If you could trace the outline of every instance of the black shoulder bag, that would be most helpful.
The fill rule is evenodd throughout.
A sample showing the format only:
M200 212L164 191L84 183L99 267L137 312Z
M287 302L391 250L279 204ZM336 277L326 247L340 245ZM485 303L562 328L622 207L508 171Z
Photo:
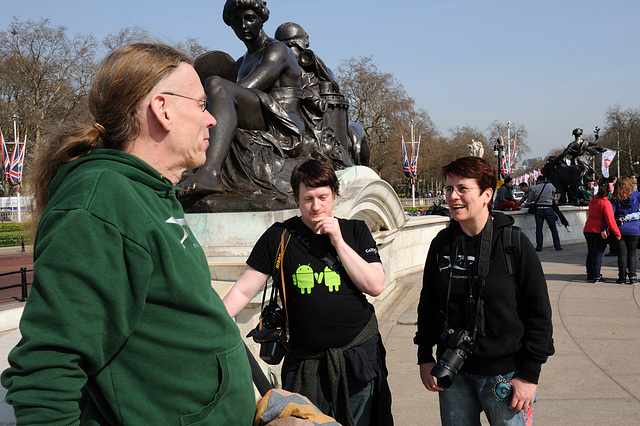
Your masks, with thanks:
M528 209L528 213L531 214L535 214L536 212L537 207L537 203L543 192L545 187L548 182L545 182L542 189L540 193L534 202L529 204Z

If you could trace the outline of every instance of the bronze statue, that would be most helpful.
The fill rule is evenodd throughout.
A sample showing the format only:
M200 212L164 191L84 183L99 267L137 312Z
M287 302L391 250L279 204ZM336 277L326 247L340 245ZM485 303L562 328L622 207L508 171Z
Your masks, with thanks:
M370 159L370 150L364 129L360 123L348 123L347 111L350 103L341 92L332 70L309 48L309 35L298 23L288 22L279 26L275 33L275 38L289 46L295 55L302 72L303 88L306 94L305 98L314 98L318 109L315 117L327 116L330 125L338 139L350 157L354 164L368 166Z
M559 156L550 156L541 172L560 192L560 197L559 202L575 204L579 204L581 199L579 187L585 184L585 181L595 180L595 172L589 163L589 157L604 151L606 149L597 145L600 130L597 126L594 131L595 139L593 142L582 139L583 130L579 128L573 130L574 141L569 144ZM565 159L569 159L569 164L566 163Z
M270 15L263 0L227 0L224 6L223 19L247 48L246 53L235 62L223 52L209 52L196 60L195 67L201 78L209 102L211 114L216 118L218 124L210 130L210 140L206 163L180 183L180 196L187 211L218 211L269 210L295 207L288 181L292 169L296 164L312 157L329 161L336 169L353 165L329 126L310 126L317 117L306 113L302 75L293 51L283 43L267 36L262 26Z

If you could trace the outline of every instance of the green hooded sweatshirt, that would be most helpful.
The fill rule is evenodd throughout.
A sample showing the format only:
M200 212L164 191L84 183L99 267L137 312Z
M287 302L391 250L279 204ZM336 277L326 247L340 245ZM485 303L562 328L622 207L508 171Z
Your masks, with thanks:
M239 331L210 283L210 274L204 252L185 222L184 213L176 197L177 187L140 159L124 152L113 150L95 150L88 155L61 167L50 186L50 201L38 225L34 249L34 281L20 324L23 339L9 354L10 367L2 373L2 385L9 390L5 398L14 408L18 424L231 425L251 425L255 409L255 402L250 369Z

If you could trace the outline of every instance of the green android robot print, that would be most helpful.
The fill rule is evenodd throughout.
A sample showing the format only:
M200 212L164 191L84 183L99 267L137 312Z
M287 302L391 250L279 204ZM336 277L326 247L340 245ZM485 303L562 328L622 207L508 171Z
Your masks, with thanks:
M339 291L339 287L341 283L340 275L336 272L331 269L327 266L325 266L324 273L324 284L328 287L330 292Z
M296 271L292 277L294 285L300 288L301 294L310 294L312 289L315 284L314 277L314 273L310 265L299 265Z
M339 291L339 288L341 281L339 274L334 271L327 266L326 265L324 270L318 273L314 273L313 269L308 265L300 265L292 276L293 284L299 288L302 294L310 294L313 287L315 286L316 282L319 284L323 282L328 287L330 292Z

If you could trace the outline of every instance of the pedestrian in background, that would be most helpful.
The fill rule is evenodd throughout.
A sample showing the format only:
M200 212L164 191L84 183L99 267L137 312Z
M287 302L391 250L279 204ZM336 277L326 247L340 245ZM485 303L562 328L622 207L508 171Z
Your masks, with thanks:
M520 206L516 201L513 195L513 182L511 177L506 177L502 186L497 190L494 202L494 209L507 211L520 210Z
M638 212L640 205L640 193L634 190L632 182L629 178L623 177L616 182L612 200L614 215L622 237L617 242L618 264L618 278L617 283L625 284L627 277L630 285L637 282L636 269L636 250L640 236L640 230L639 221L628 221L624 218L631 213Z
M597 283L600 283L605 281L601 274L602 258L607 245L607 239L610 233L618 240L622 237L613 213L613 207L608 198L610 189L608 178L601 178L599 182L597 194L590 199L588 210L588 216L583 231L584 236L587 243L587 253L586 262L587 280Z
M545 220L550 230L554 246L556 250L562 250L562 248L558 233L556 224L557 216L553 209L554 197L556 190L553 184L547 181L546 177L542 175L536 179L536 185L530 188L530 193L528 197L529 203L535 203L536 207L535 219L536 223L536 251L542 251L543 245L543 227Z

